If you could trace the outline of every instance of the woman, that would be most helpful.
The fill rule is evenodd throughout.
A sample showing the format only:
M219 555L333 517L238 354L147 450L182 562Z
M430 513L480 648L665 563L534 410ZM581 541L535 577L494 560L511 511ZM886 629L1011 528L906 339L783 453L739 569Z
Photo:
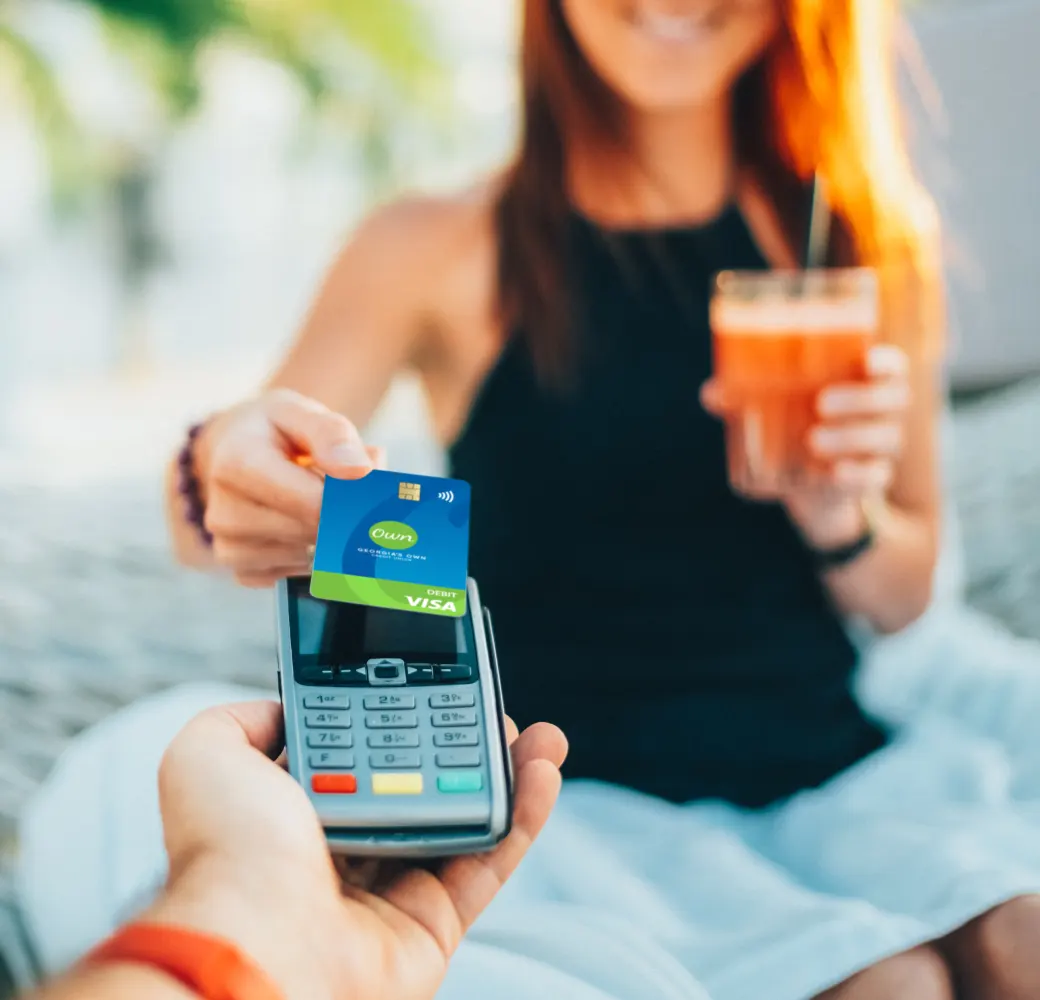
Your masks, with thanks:
M939 293L934 211L911 172L897 122L893 77L894 0L526 0L522 58L524 129L517 159L503 175L455 199L407 199L366 221L334 266L301 336L264 393L207 421L171 483L171 522L178 553L187 563L226 566L247 586L308 572L321 495L321 478L290 460L301 449L328 475L361 476L378 460L358 436L396 372L410 366L419 372L453 473L474 487L471 570L496 618L509 708L522 726L541 716L560 724L570 738L569 778L595 778L678 803L715 801L698 814L715 831L764 818L783 824L785 807L858 776L889 749L894 735L860 708L851 691L858 656L843 623L855 617L888 634L913 623L929 605L939 523L936 428L941 395L934 365ZM811 446L831 473L822 481L765 504L746 503L727 487L718 389L712 385L707 305L712 276L720 270L797 267L805 237L813 173L825 179L836 218L830 262L875 266L882 275L886 346L872 353L869 380L824 391ZM854 959L822 955L817 978L788 972L773 979L769 996L855 998L1019 997L1040 986L1040 878L1035 871L952 910L915 912L916 929ZM718 997L743 995L691 947L683 959ZM798 881L784 859L742 832L740 849L785 872L754 877ZM720 905L737 924L753 916L755 892L739 885ZM185 518L176 483L197 497L194 517ZM885 509L876 521L864 512L880 497Z

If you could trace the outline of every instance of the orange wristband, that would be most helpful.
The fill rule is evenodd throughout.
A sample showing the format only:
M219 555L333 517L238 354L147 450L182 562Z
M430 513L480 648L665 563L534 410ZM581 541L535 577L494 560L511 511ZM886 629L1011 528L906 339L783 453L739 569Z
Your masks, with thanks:
M83 963L89 965L116 962L123 962L147 965L159 970L199 995L202 1000L285 1000L284 994L258 966L229 942L191 929L168 925L140 922L125 926L87 955Z

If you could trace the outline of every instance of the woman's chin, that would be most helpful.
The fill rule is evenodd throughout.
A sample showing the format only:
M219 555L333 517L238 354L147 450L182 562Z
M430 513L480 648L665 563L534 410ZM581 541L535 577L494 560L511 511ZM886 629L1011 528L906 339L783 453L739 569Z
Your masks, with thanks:
M616 90L624 105L635 113L648 116L671 115L697 111L727 101L728 82L706 81L691 84L686 81L663 81L657 84L650 84L645 80L634 82L631 87L617 86Z
M626 55L613 62L597 64L601 77L626 105L636 111L649 113L672 112L698 108L727 101L736 81L755 58L736 58L732 51L712 49L696 59L680 60L654 59L633 46ZM761 57L757 48L750 53L750 57Z

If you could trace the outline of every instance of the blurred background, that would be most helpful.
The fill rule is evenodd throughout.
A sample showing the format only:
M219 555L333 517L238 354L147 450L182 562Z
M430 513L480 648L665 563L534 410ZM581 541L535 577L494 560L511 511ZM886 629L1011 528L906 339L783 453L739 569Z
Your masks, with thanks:
M103 0L0 0L0 859L11 852L16 811L75 731L142 693L187 679L230 678L270 687L274 680L269 597L175 571L165 550L158 494L162 469L189 423L253 390L293 335L328 264L362 214L401 191L457 189L503 159L514 138L514 4L509 0ZM435 469L439 458L426 439L421 397L404 379L370 433L390 446L397 467Z
M162 468L189 423L248 392L261 380L300 323L325 268L363 212L407 189L453 190L502 161L512 146L516 124L516 0L0 0L0 872L15 850L15 816L74 733L132 698L187 679L228 679L266 687L274 684L270 597L175 570L166 552L159 500ZM907 117L921 167L948 220L953 327L950 378L955 400L948 451L951 507L959 517L968 598L1023 634L1040 636L1040 468L1034 435L1040 423L1040 258L1034 235L1040 228L1040 138L1033 127L1040 95L1040 0L929 0L909 7ZM391 394L366 437L387 446L395 468L435 472L440 459L426 432L421 395L404 379Z
M513 135L513 5L511 0L242 0L5 0L0 6L0 385L0 457L9 476L45 468L66 478L137 472L154 450L154 436L215 401L253 385L296 327L319 278L360 214L403 189L454 189L503 159Z

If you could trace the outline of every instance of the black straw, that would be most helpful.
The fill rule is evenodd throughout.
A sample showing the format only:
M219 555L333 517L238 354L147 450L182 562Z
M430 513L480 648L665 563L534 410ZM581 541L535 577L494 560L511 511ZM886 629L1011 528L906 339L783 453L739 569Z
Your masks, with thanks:
M830 237L831 212L827 196L825 183L818 171L814 176L812 192L812 204L810 220L803 260L804 267L809 270L824 266Z

